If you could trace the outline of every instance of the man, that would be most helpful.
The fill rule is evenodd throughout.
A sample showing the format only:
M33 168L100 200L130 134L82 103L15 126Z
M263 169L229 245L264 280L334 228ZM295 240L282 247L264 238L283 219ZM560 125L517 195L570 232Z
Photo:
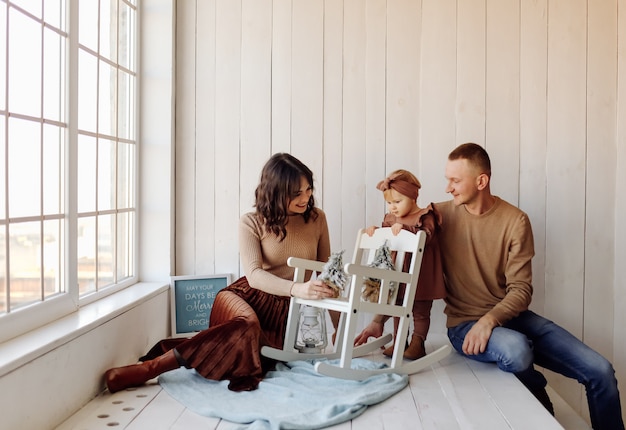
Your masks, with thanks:
M534 368L535 364L579 381L585 386L589 406L592 428L597 429L624 429L619 393L612 364L563 328L529 310L532 294L532 275L531 262L534 252L532 229L527 214L491 193L490 188L491 167L489 156L481 146L468 142L459 146L450 153L446 167L447 191L454 199L434 205L443 216L443 226L439 237L447 289L446 308L448 336L452 345L459 353L477 361L497 363L500 369L513 373L537 398L553 414L553 408L545 389L547 382L544 376ZM355 341L359 345L382 329L379 324L370 324Z

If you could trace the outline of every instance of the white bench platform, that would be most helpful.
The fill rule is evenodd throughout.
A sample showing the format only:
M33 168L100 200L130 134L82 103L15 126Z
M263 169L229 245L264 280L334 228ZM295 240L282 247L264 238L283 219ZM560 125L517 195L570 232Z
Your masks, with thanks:
M458 430L463 429L500 430L514 429L518 430L541 429L591 430L589 426L553 392L549 391L556 410L556 418L550 415L545 409L513 375L501 371L494 365L472 361L452 352L449 356L421 372L410 376L409 386L386 401L368 408L363 414L349 422L333 426L335 430L426 429ZM240 425L214 418L200 416L189 410L172 398L152 381L143 387L111 394L105 391L57 428L57 430L86 429L110 429L115 422L115 428L132 430L159 429L215 429L219 430L240 429ZM448 342L444 335L428 336L427 349L432 350ZM388 360L379 353L367 357L374 360Z

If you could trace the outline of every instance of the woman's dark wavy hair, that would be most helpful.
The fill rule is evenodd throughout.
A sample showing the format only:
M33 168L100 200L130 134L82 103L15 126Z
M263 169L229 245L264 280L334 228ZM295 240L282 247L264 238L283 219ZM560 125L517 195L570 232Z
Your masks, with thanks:
M262 170L260 182L255 191L255 204L256 212L261 218L267 231L276 234L282 242L286 235L286 225L288 221L288 206L290 202L300 190L302 176L304 176L313 190L313 172L298 159L287 153L275 153L266 163ZM314 198L312 193L306 210L302 215L307 223L312 216L315 220L318 215L316 211Z

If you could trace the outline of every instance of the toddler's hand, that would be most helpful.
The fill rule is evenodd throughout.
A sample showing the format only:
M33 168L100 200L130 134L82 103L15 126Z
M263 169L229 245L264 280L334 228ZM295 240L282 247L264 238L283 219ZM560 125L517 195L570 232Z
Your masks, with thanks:
M394 236L397 236L402 229L403 225L400 223L396 223L391 226L391 229Z

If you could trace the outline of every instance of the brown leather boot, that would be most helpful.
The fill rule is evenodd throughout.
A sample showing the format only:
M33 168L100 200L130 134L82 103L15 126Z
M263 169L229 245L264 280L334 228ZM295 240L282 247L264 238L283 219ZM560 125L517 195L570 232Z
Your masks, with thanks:
M393 343L383 351L383 355L391 358L393 355L394 348L395 344L395 340L394 343ZM409 346L408 342L407 341L405 348L406 350Z
M112 393L131 387L139 386L165 372L179 368L181 365L176 357L175 350L171 350L153 360L149 360L142 363L106 370L104 377L107 388Z
M397 317L393 317L393 321L394 329L393 334L394 332L394 343L392 343L392 345L383 350L383 355L387 357L392 357L393 355L394 348L395 342L395 337L397 334L398 329L399 325L399 318ZM408 346L408 340L406 345Z
M410 360L416 360L425 356L426 355L424 343L424 339L420 336L413 334L409 347L405 349L403 357Z
M392 357L393 355L394 347L393 343L392 345L383 350L383 355L387 357Z

